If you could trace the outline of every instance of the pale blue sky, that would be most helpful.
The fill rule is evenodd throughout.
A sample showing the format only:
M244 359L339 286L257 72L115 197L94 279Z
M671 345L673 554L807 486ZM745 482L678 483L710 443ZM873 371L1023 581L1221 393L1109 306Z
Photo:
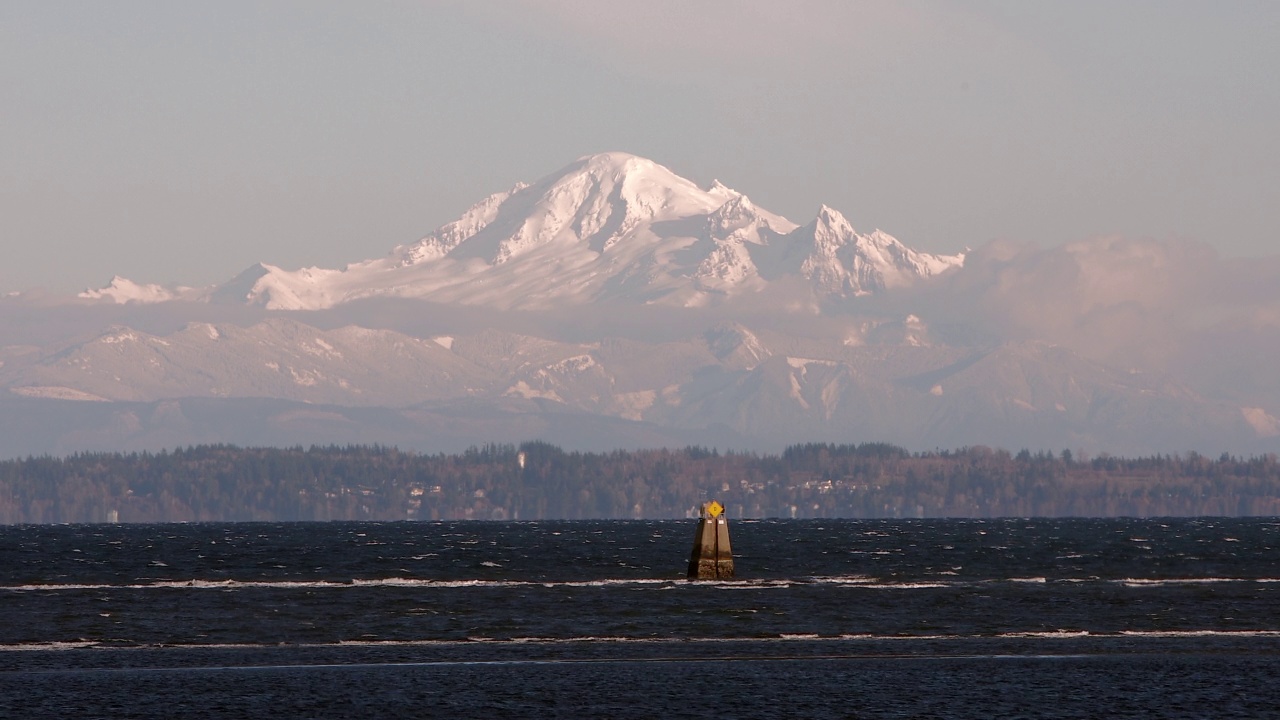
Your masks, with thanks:
M950 252L1003 237L1052 245L1104 234L1202 240L1229 256L1280 253L1280 2L1076 1L1068 2L609 2L578 0L487 2L81 2L0 0L0 292L41 287L61 292L103 285L116 273L141 281L200 285L226 280L252 263L332 266L381 255L397 244L413 241L490 193L550 173L583 154L616 149L644 155L699 183L719 179L796 222L808 222L822 202L843 211L860 231L878 227L919 248Z

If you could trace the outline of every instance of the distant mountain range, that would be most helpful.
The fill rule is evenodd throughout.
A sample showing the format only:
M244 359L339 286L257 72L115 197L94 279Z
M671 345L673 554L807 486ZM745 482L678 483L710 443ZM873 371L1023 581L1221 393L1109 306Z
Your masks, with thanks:
M1280 423L1261 403L1203 396L1165 372L1114 367L1037 338L996 336L948 317L942 328L909 306L946 305L950 279L965 271L966 254L938 255L913 250L881 230L861 235L839 212L825 206L804 226L767 211L719 182L704 189L651 161L621 152L587 156L540 180L489 196L421 240L342 268L288 270L262 263L213 288L163 287L123 279L59 304L7 298L0 311L43 319L0 326L0 455L172 447L191 443L288 444L380 442L413 449L451 451L483 443L545 439L567 448L604 449L700 444L774 451L789 443L887 441L918 450L976 445L1133 454L1177 450L1260 452L1272 448Z

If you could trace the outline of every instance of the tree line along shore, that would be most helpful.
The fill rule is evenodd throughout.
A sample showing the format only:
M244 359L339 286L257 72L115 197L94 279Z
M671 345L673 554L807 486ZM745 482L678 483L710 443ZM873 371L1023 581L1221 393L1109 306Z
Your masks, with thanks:
M1215 459L1193 453L1132 458L1023 451L1015 453L983 446L915 453L884 443L795 445L776 455L720 451L699 447L595 453L568 452L545 442L490 444L457 454L417 454L382 446L260 448L208 445L151 453L87 453L61 457L31 457L0 462L0 524L48 523L375 520L382 521L688 518L702 502L714 497L725 505L731 518L793 518L1280 516L1280 462L1274 454L1245 458L1223 455Z

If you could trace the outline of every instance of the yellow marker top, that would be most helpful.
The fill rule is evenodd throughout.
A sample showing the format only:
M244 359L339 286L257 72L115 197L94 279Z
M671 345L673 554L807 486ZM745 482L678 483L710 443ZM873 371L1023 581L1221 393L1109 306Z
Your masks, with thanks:
M724 507L717 501L712 501L705 506L705 511L708 516L714 518L719 516L724 511Z

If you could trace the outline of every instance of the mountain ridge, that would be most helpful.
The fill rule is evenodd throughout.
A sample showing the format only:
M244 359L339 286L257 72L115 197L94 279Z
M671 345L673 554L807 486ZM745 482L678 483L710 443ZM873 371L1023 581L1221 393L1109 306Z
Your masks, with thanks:
M142 285L118 276L106 287L81 293L83 299L144 303L180 299L251 304L274 310L317 310L368 297L389 296L508 309L547 309L605 301L699 307L763 289L788 275L803 278L819 297L854 297L927 279L963 264L964 255L935 255L912 250L881 230L861 236L843 216L823 204L814 222L803 228L782 216L757 207L749 198L717 181L704 189L653 161L623 152L588 155L536 181L488 196L416 242L397 246L384 257L351 263L341 269L312 267L289 271L261 261L225 283L201 290Z
M833 337L800 338L774 329L762 332L740 322L722 323L677 341L649 342L606 337L590 342L564 341L496 329L423 337L350 325L323 330L289 317L273 315L252 325L194 322L164 336L118 326L46 354L0 355L0 384L11 398L105 408L90 414L111 424L84 437L114 437L124 444L177 435L207 441L211 432L189 417L181 422L165 402L236 401L221 408L269 408L276 433L305 443L308 427L330 440L346 432L352 441L384 438L403 444L414 426L431 427L433 434L404 447L457 447L469 433L483 443L499 432L503 441L526 439L511 434L521 426L545 435L562 418L596 419L611 429L588 436L624 443L628 427L639 437L717 436L740 447L773 450L793 442L887 441L913 448L989 444L992 427L1019 447L1072 447L1094 452L1152 452L1151 431L1167 442L1192 443L1198 438L1245 451L1274 436L1275 418L1259 408L1235 407L1205 399L1167 378L1106 368L1065 348L1038 341L1006 343L989 347L951 347L907 340L927 336L927 325L916 317L892 329L882 345ZM607 447L576 444L560 428L553 436L567 447L601 450ZM471 419L452 427L445 418L465 406ZM378 428L360 428L358 417L378 418ZM147 406L146 422L130 407ZM396 431L395 417L407 424Z

